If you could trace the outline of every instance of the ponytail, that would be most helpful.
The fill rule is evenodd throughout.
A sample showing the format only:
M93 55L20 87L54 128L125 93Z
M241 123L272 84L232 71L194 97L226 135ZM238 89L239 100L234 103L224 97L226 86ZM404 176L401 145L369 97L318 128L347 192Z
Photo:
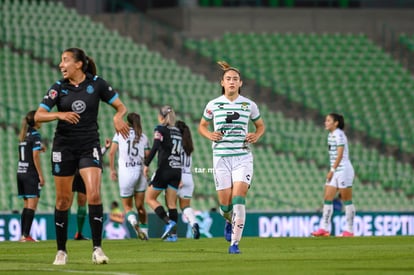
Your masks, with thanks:
M21 124L21 128L19 134L19 141L21 142L25 140L26 134L29 126L30 127L34 127L35 123L34 117L36 112L35 110L31 110L33 111L29 111L23 119Z

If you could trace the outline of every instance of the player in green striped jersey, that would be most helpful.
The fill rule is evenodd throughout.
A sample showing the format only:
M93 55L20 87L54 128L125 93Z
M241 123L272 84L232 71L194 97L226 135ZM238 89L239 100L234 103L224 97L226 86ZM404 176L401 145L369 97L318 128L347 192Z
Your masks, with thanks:
M253 156L250 150L249 145L258 141L265 131L265 127L256 103L240 94L240 90L242 83L240 71L225 62L218 62L223 71L221 82L222 90L222 95L212 100L206 105L198 129L199 133L206 138L212 141L213 155L213 169L216 189L220 205L220 212L226 220L226 227L225 234L226 240L230 241L229 254L239 254L240 252L238 245L242 235L246 216L245 209L245 200L253 175ZM250 119L255 127L255 132L248 132L248 126ZM209 128L212 121L214 128L212 132Z

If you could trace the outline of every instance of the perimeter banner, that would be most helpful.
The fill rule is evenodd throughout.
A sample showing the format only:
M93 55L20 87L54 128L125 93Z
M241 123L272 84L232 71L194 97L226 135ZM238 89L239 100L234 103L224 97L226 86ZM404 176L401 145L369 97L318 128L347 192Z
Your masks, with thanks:
M320 213L247 213L243 237L261 237L265 238L286 237L309 237L311 232L319 228L321 217ZM381 236L414 235L414 212L358 212L354 221L354 236ZM223 237L224 220L218 212L196 211L196 217L199 224L202 238ZM49 240L56 239L53 214L36 214L32 225L31 236L38 240ZM18 241L21 235L20 228L20 214L0 214L0 241ZM119 224L113 223L106 217L103 234L105 239L135 238L135 233L128 223ZM164 231L164 225L155 214L149 213L149 238L158 239ZM345 227L345 216L341 214L333 216L331 234L333 236L339 236ZM191 228L184 216L179 215L178 232L178 238L191 238ZM73 239L76 232L77 223L75 214L71 214L69 220L68 239ZM87 218L83 227L83 235L90 238L90 230Z

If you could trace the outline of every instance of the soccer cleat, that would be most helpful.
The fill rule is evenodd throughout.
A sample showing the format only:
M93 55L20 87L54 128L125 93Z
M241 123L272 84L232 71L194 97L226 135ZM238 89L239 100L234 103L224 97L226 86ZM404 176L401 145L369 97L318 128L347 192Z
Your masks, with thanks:
M224 235L225 239L229 242L231 241L232 229L232 224L226 220L225 228L224 231Z
M236 244L232 245L229 247L229 254L240 254L241 252L239 249L238 245Z
M84 237L80 232L76 232L75 237L74 235L74 240L88 240L88 238Z
M109 258L105 255L101 247L96 247L93 252L92 256L92 260L94 264L107 264L109 262Z
M168 242L177 242L178 239L177 234L171 234L163 241Z
M34 239L30 236L31 235L25 237L23 236L21 237L20 242L39 242L38 240Z
M344 231L341 235L341 237L354 237L354 234L353 233L348 231Z
M53 263L53 265L65 265L67 262L67 253L65 251L61 250L59 250L56 255L55 259Z
M162 234L161 239L163 239L167 238L167 237L171 231L175 228L176 224L174 221L170 220L168 224L166 225L164 233Z
M311 233L312 236L319 237L326 237L330 236L330 232L327 231L321 228L319 229L318 230Z
M195 239L199 239L200 237L200 233L199 226L196 222L192 228L193 238Z
M135 224L133 227L137 236L140 240L148 240L148 238L146 234L141 230L138 224Z

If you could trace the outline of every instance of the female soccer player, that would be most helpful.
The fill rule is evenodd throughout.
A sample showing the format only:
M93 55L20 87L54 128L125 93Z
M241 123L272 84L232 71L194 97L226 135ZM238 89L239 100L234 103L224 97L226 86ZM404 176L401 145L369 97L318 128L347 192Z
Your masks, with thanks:
M200 239L200 233L199 226L196 219L194 212L190 205L194 189L194 183L191 170L192 162L192 157L191 155L194 149L190 128L182 121L177 121L176 126L180 131L182 135L182 143L183 149L181 155L182 171L181 178L181 182L178 189L177 194L179 202L180 208L183 214L187 219L189 223L192 227L193 239ZM167 241L177 241L177 236L173 231L167 239Z
M159 110L158 119L160 124L155 127L154 131L153 146L148 157L145 161L144 171L144 175L148 176L149 170L149 166L156 153L158 152L158 162L157 169L151 179L145 199L147 204L152 208L159 218L165 222L165 230L161 237L163 239L167 238L171 232L175 229L178 221L178 214L176 206L177 192L181 178L181 162L182 136L180 130L175 125L176 118L174 110L170 106L166 105ZM165 191L165 197L168 209L168 216L163 206L156 199L162 191Z
M97 119L100 101L110 104L116 111L113 120L115 130L125 137L129 135L129 128L123 118L128 111L111 86L104 80L96 75L96 66L93 60L85 54L84 50L77 48L69 48L62 53L59 67L64 78L53 84L42 101L35 115L35 121L40 122L58 121L53 142L52 154L51 159L56 191L55 227L56 231L57 253L54 263L56 265L64 265L67 261L67 252L66 247L68 224L68 210L71 206L72 194L72 183L77 168L86 186L86 191L93 246L92 261L97 264L103 264L110 261L101 248L102 239L103 211L100 189L101 185L102 163ZM57 106L57 112L52 112L53 106Z
M34 117L36 111L32 111L28 112L22 122L22 126L20 130L19 139L19 158L17 174L18 197L24 199L24 207L21 216L21 242L38 242L30 236L30 232L35 213L40 195L40 190L45 183L42 170L40 158L40 152L44 151L42 146L40 133L37 131L40 127L40 123L35 122Z
M147 136L142 132L141 119L139 114L130 112L127 116L127 120L130 130L128 138L124 138L117 132L113 138L109 156L111 179L114 181L118 180L123 207L126 214L126 219L134 229L138 237L142 240L148 240L148 220L146 211L144 204L145 191L147 186L147 179L143 173L143 167L144 159L148 156L150 148ZM117 151L119 151L118 160L118 175L115 168L115 156ZM138 224L136 213L133 210L133 199L135 199L135 206L138 212L139 220L141 225Z
M328 146L330 161L330 171L327 173L325 186L323 212L322 215L321 228L311 233L312 235L317 237L330 235L331 220L333 212L333 201L339 188L340 195L345 205L346 229L342 234L343 237L353 237L353 223L355 215L355 208L352 201L352 185L354 177L354 170L349 158L348 143L347 138L343 130L345 125L343 116L332 112L331 114L327 115L325 121L325 129L329 131L328 138Z
M229 249L229 254L239 254L240 252L238 245L241 239L245 221L245 203L247 192L250 186L253 174L253 157L248 144L256 143L265 131L265 126L256 103L240 94L242 83L240 71L225 62L218 62L223 71L221 82L222 90L222 95L210 101L205 108L199 126L198 130L200 134L213 142L212 146L213 150L213 165L215 185L220 205L220 212L226 220L225 235L226 240L231 241ZM255 132L248 133L248 123L251 118L255 127ZM210 131L209 126L212 121L214 125L214 130Z

